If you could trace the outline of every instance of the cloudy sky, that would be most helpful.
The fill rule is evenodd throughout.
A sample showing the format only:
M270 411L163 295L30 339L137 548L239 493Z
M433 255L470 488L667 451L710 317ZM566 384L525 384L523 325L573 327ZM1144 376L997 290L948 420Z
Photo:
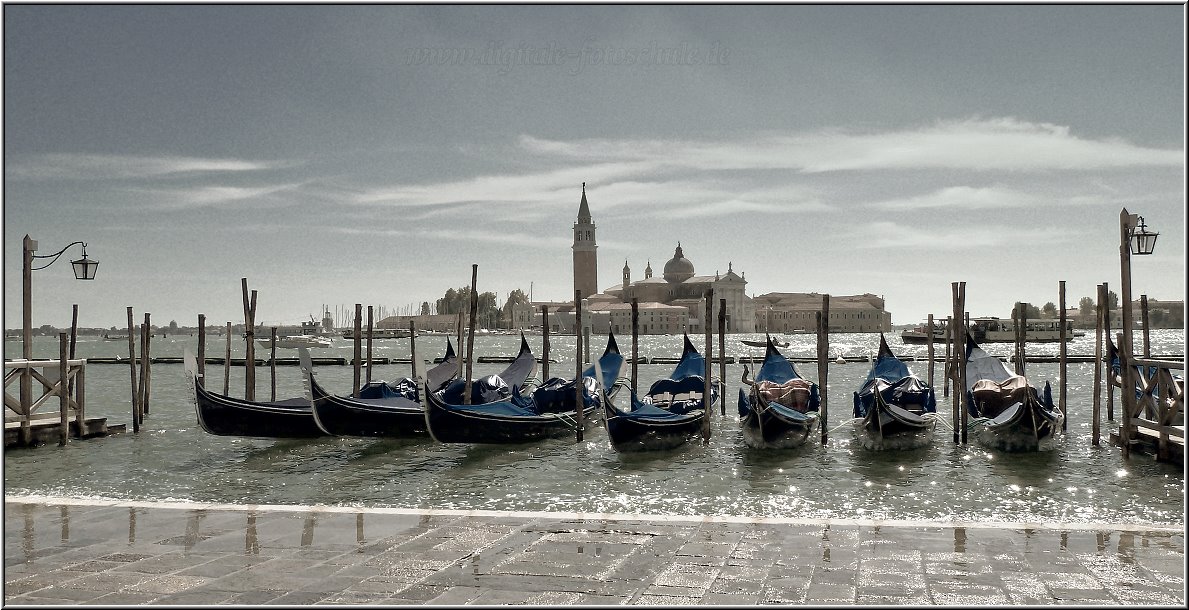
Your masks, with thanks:
M233 6L4 6L4 327L20 327L21 237L30 233L47 255L78 239L101 264L96 282L76 282L66 261L34 273L34 324L68 325L73 302L82 326L124 326L127 305L159 324L243 321L240 277L259 293L257 321L287 325L354 302L398 309L470 283L471 264L477 262L479 290L505 295L518 287L538 300L572 299L571 233L584 181L598 234L600 289L618 284L625 259L638 279L649 260L659 272L679 241L698 273L744 272L752 295L776 291L882 294L897 325L952 311L950 282L966 281L967 309L974 315L1009 316L1013 301L1055 302L1063 279L1070 307L1104 281L1118 291L1119 210L1138 212L1161 234L1156 254L1134 261L1134 292L1158 299L1185 299L1184 5L1135 6Z

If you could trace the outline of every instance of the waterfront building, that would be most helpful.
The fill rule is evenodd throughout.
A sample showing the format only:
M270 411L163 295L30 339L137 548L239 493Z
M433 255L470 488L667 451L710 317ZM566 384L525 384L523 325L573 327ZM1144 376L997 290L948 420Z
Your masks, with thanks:
M817 328L817 315L822 305L822 295L818 293L769 293L755 297L757 332L783 333L814 332ZM828 327L830 332L887 332L891 330L891 315L885 310L883 297L872 294L856 295L831 295Z

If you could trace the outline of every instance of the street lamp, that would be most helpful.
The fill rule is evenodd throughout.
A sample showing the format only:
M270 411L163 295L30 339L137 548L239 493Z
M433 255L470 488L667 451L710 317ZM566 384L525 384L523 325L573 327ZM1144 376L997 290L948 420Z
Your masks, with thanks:
M98 261L89 259L86 253L86 243L79 241L72 242L54 254L48 255L38 255L34 254L38 246L38 242L26 235L23 240L23 359L32 360L32 341L31 312L32 290L31 283L32 271L44 269L56 262L66 250L76 245L82 245L82 258L71 261L76 279L83 280L93 280L97 271ZM33 267L34 260L51 259L40 267Z
M1148 255L1152 253L1158 233L1148 232L1143 217L1129 213L1127 209L1123 208L1120 215L1121 302L1121 323L1123 331L1122 340L1125 346L1125 355L1121 355L1121 397L1124 409L1121 436L1124 457L1129 456L1130 421L1133 415L1135 401L1134 384L1130 361L1134 352L1132 332L1133 326L1132 318L1131 277L1130 259L1132 255Z

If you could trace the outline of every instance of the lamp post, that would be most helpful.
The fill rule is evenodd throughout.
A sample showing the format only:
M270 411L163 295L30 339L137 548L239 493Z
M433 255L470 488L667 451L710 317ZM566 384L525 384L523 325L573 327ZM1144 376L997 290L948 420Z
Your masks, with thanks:
M1123 420L1121 434L1122 453L1125 458L1129 457L1130 421L1134 413L1135 399L1131 360L1134 354L1132 331L1131 271L1130 260L1132 255L1150 255L1153 251L1158 233L1147 231L1143 216L1128 213L1127 209L1123 208L1120 215L1121 302L1121 314L1122 338L1125 348L1121 360Z
M38 246L38 242L27 235L23 239L23 293L22 310L23 317L22 356L25 361L32 360L32 323L31 319L32 295L32 271L48 268L69 248L76 245L82 245L82 258L72 261L76 279L85 280L94 280L98 262L88 258L86 252L86 243L79 241L73 242L52 255L38 255L34 254ZM30 369L26 366L22 373L20 387L22 408L28 409L32 403L32 380ZM33 267L34 260L51 259L40 267ZM24 441L28 441L27 430L23 424Z

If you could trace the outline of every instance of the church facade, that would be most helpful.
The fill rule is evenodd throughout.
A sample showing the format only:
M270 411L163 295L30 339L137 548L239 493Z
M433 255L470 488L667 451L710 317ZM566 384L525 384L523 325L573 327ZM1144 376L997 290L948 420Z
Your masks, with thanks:
M726 273L716 271L714 275L697 275L692 261L687 258L679 241L672 257L666 262L661 277L654 277L650 260L644 269L643 278L633 281L629 263L625 260L620 283L600 292L597 288L597 241L584 183L577 220L573 226L573 248L574 289L582 295L584 316L589 316L587 325L594 333L631 333L631 303L635 299L639 316L639 333L646 334L704 333L706 329L706 296L711 294L712 308L709 328L717 332L720 310L725 312L726 333L755 333L755 309L751 298L746 295L747 282L743 274L735 272L729 261ZM553 310L559 314L550 324L564 330L567 311L555 304Z

